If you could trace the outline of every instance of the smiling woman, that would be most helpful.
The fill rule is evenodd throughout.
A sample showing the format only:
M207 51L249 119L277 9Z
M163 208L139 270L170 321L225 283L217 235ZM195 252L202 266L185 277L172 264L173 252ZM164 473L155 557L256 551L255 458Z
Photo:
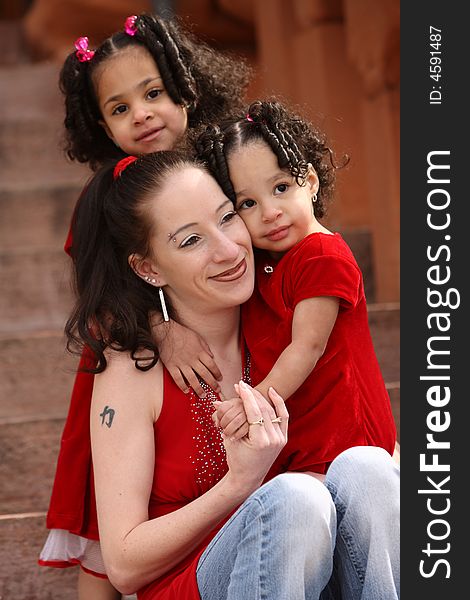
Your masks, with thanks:
M241 304L250 296L253 288L253 256L250 238L241 218L236 213L230 200L224 196L215 180L200 167L188 166L178 172L178 184L176 188L172 178L168 178L162 184L159 194L146 202L146 213L154 224L149 257L137 255L132 256L131 264L137 274L154 278L158 286L163 287L175 311L184 322L197 322L201 311L208 312L218 311ZM162 210L162 198L172 197L172 201ZM191 298L191 306L187 308L188 298ZM188 209L187 198L192 199Z
M173 151L145 156L127 165L114 181L114 168L105 168L96 175L87 192L87 202L78 205L73 228L75 273L78 302L66 329L70 339L85 342L98 356L98 373L107 365L104 350L112 343L135 354L142 346L159 355L148 324L148 315L156 310L159 296L156 287L163 290L170 315L178 315L178 321L197 331L202 317L220 313L230 315L227 322L238 318L239 306L251 296L254 283L253 251L247 228L216 182L200 163ZM96 338L89 328L89 318L95 319L101 328L110 330L106 341ZM118 294L116 282L123 282Z
M254 600L262 586L268 598L317 599L331 578L335 552L343 553L341 541L336 539L336 518L359 556L366 556L366 568L349 564L350 553L342 554L340 583L348 598L359 598L370 582L386 599L396 600L396 478L390 457L380 448L350 449L333 460L323 485L314 473L288 472L277 462L286 445L289 415L283 400L271 387L266 394L270 401L251 386L251 360L241 327L240 306L252 296L254 281L254 257L247 228L206 168L198 161L179 152L165 151L112 165L99 171L88 187L87 200L78 205L73 227L77 304L66 329L70 340L88 344L97 358L90 423L100 542L105 571L113 585L123 593L137 592L138 600L203 600L239 598ZM220 395L204 383L205 394L183 393L159 359L151 324L164 312L161 296L173 319L191 328L207 341L223 373ZM215 403L235 393L243 405L248 433L240 439L224 436L212 418ZM90 319L102 332L98 339L89 332ZM290 449L293 456L304 449L300 447ZM350 584L358 595L348 594Z
M272 406L246 386L239 389L252 423L267 422L266 427L253 427L252 440L226 446L212 420L212 397L200 398L192 391L186 398L160 363L149 323L149 314L158 310L158 288L162 288L170 315L207 338L224 371L223 393L232 395L234 383L249 379L249 359L240 336L240 305L252 295L254 280L254 262L249 232L217 184L200 163L175 152L163 152L130 161L125 159L124 169L103 168L93 179L87 193L88 201L78 206L73 227L77 304L66 328L70 339L83 341L97 354L99 375L95 379L91 416L92 446L101 541L106 569L112 583L126 593L150 583L139 597L168 598L178 590L178 598L198 598L195 570L201 553L227 518L260 484L285 441L288 416L283 401L272 391ZM107 333L97 340L88 329L90 317ZM331 510L331 502L323 492L324 511Z

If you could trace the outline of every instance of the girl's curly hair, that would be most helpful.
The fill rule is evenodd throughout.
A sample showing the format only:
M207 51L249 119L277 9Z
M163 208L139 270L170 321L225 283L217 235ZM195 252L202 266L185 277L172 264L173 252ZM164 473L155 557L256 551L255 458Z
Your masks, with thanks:
M303 185L310 163L315 170L319 179L319 188L317 200L314 204L315 216L321 218L326 214L327 202L331 199L334 187L336 165L333 160L333 154L326 141L326 136L315 128L310 123L276 100L266 101L259 100L252 103L248 108L225 119L218 125L209 125L197 137L194 142L197 154L207 165L226 195L235 203L235 193L230 178L228 163L230 153L253 141L265 141L276 155L280 169L288 169L299 185Z
M167 20L154 16L143 14L135 19L136 33L132 37L122 30L108 38L97 48L91 60L80 62L74 50L67 57L61 70L59 84L65 100L65 152L70 159L89 164L94 171L108 160L121 158L126 155L109 139L99 122L102 118L93 83L93 74L98 66L128 47L137 46L146 48L154 59L169 95L176 104L184 104L188 111L188 126L192 128L205 123L217 121L225 114L241 107L252 72L244 60L218 51L198 39L176 19Z

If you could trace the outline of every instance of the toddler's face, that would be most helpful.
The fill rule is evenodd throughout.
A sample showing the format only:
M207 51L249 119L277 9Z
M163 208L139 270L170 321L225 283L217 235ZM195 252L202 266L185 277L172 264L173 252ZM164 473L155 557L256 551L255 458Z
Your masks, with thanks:
M318 191L318 177L312 168L303 186L298 185L293 176L279 167L276 156L265 142L252 142L233 151L228 158L230 176L236 195L236 208L248 228L254 246L271 252L275 256L281 256L301 240L316 229L317 223L313 213L312 196Z
M101 124L110 138L126 153L132 155L140 155L162 150L171 150L185 133L187 126L187 118L186 109L174 103L165 89L161 76L153 58L145 48L137 47L130 47L125 49L99 66L94 77L94 83L103 120Z

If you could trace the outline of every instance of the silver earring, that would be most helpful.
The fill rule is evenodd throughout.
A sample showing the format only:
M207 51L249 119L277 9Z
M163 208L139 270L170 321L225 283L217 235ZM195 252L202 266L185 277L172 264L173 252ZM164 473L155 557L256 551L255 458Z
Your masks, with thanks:
M151 284L155 284L156 282L157 281L153 278L148 277L150 276L146 276L144 277L145 281L146 281Z
M312 197L312 202L315 203L317 202L317 193L314 193Z
M168 314L165 300L162 288L160 287L159 286L158 290L163 316L165 322L167 322L170 320Z

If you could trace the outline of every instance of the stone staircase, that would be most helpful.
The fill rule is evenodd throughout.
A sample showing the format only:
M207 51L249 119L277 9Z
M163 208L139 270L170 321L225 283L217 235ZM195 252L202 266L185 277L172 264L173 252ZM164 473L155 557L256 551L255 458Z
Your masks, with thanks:
M0 102L3 108L0 126L0 482L0 598L23 600L76 599L76 569L61 570L40 568L35 561L45 538L45 518L58 449L76 361L65 352L62 331L71 300L68 281L68 260L62 249L74 204L88 175L86 168L68 163L59 149L62 120L62 102L58 88L58 66L45 63L31 64L25 55L21 43L21 31L17 22L0 22Z
M71 305L69 283L69 261L62 249L74 204L89 173L85 167L68 163L59 149L62 115L61 100L57 85L58 65L45 63L31 64L22 53L17 23L0 22L0 104L3 110L0 125L0 480L0 600L71 600L76 598L76 569L48 569L37 567L37 557L46 535L45 519L62 429L68 405L76 360L64 351L63 325ZM390 394L395 417L399 428L399 305L370 305L369 315L373 337ZM366 233L344 232L366 273L370 273ZM367 283L372 291L371 278L368 274Z

